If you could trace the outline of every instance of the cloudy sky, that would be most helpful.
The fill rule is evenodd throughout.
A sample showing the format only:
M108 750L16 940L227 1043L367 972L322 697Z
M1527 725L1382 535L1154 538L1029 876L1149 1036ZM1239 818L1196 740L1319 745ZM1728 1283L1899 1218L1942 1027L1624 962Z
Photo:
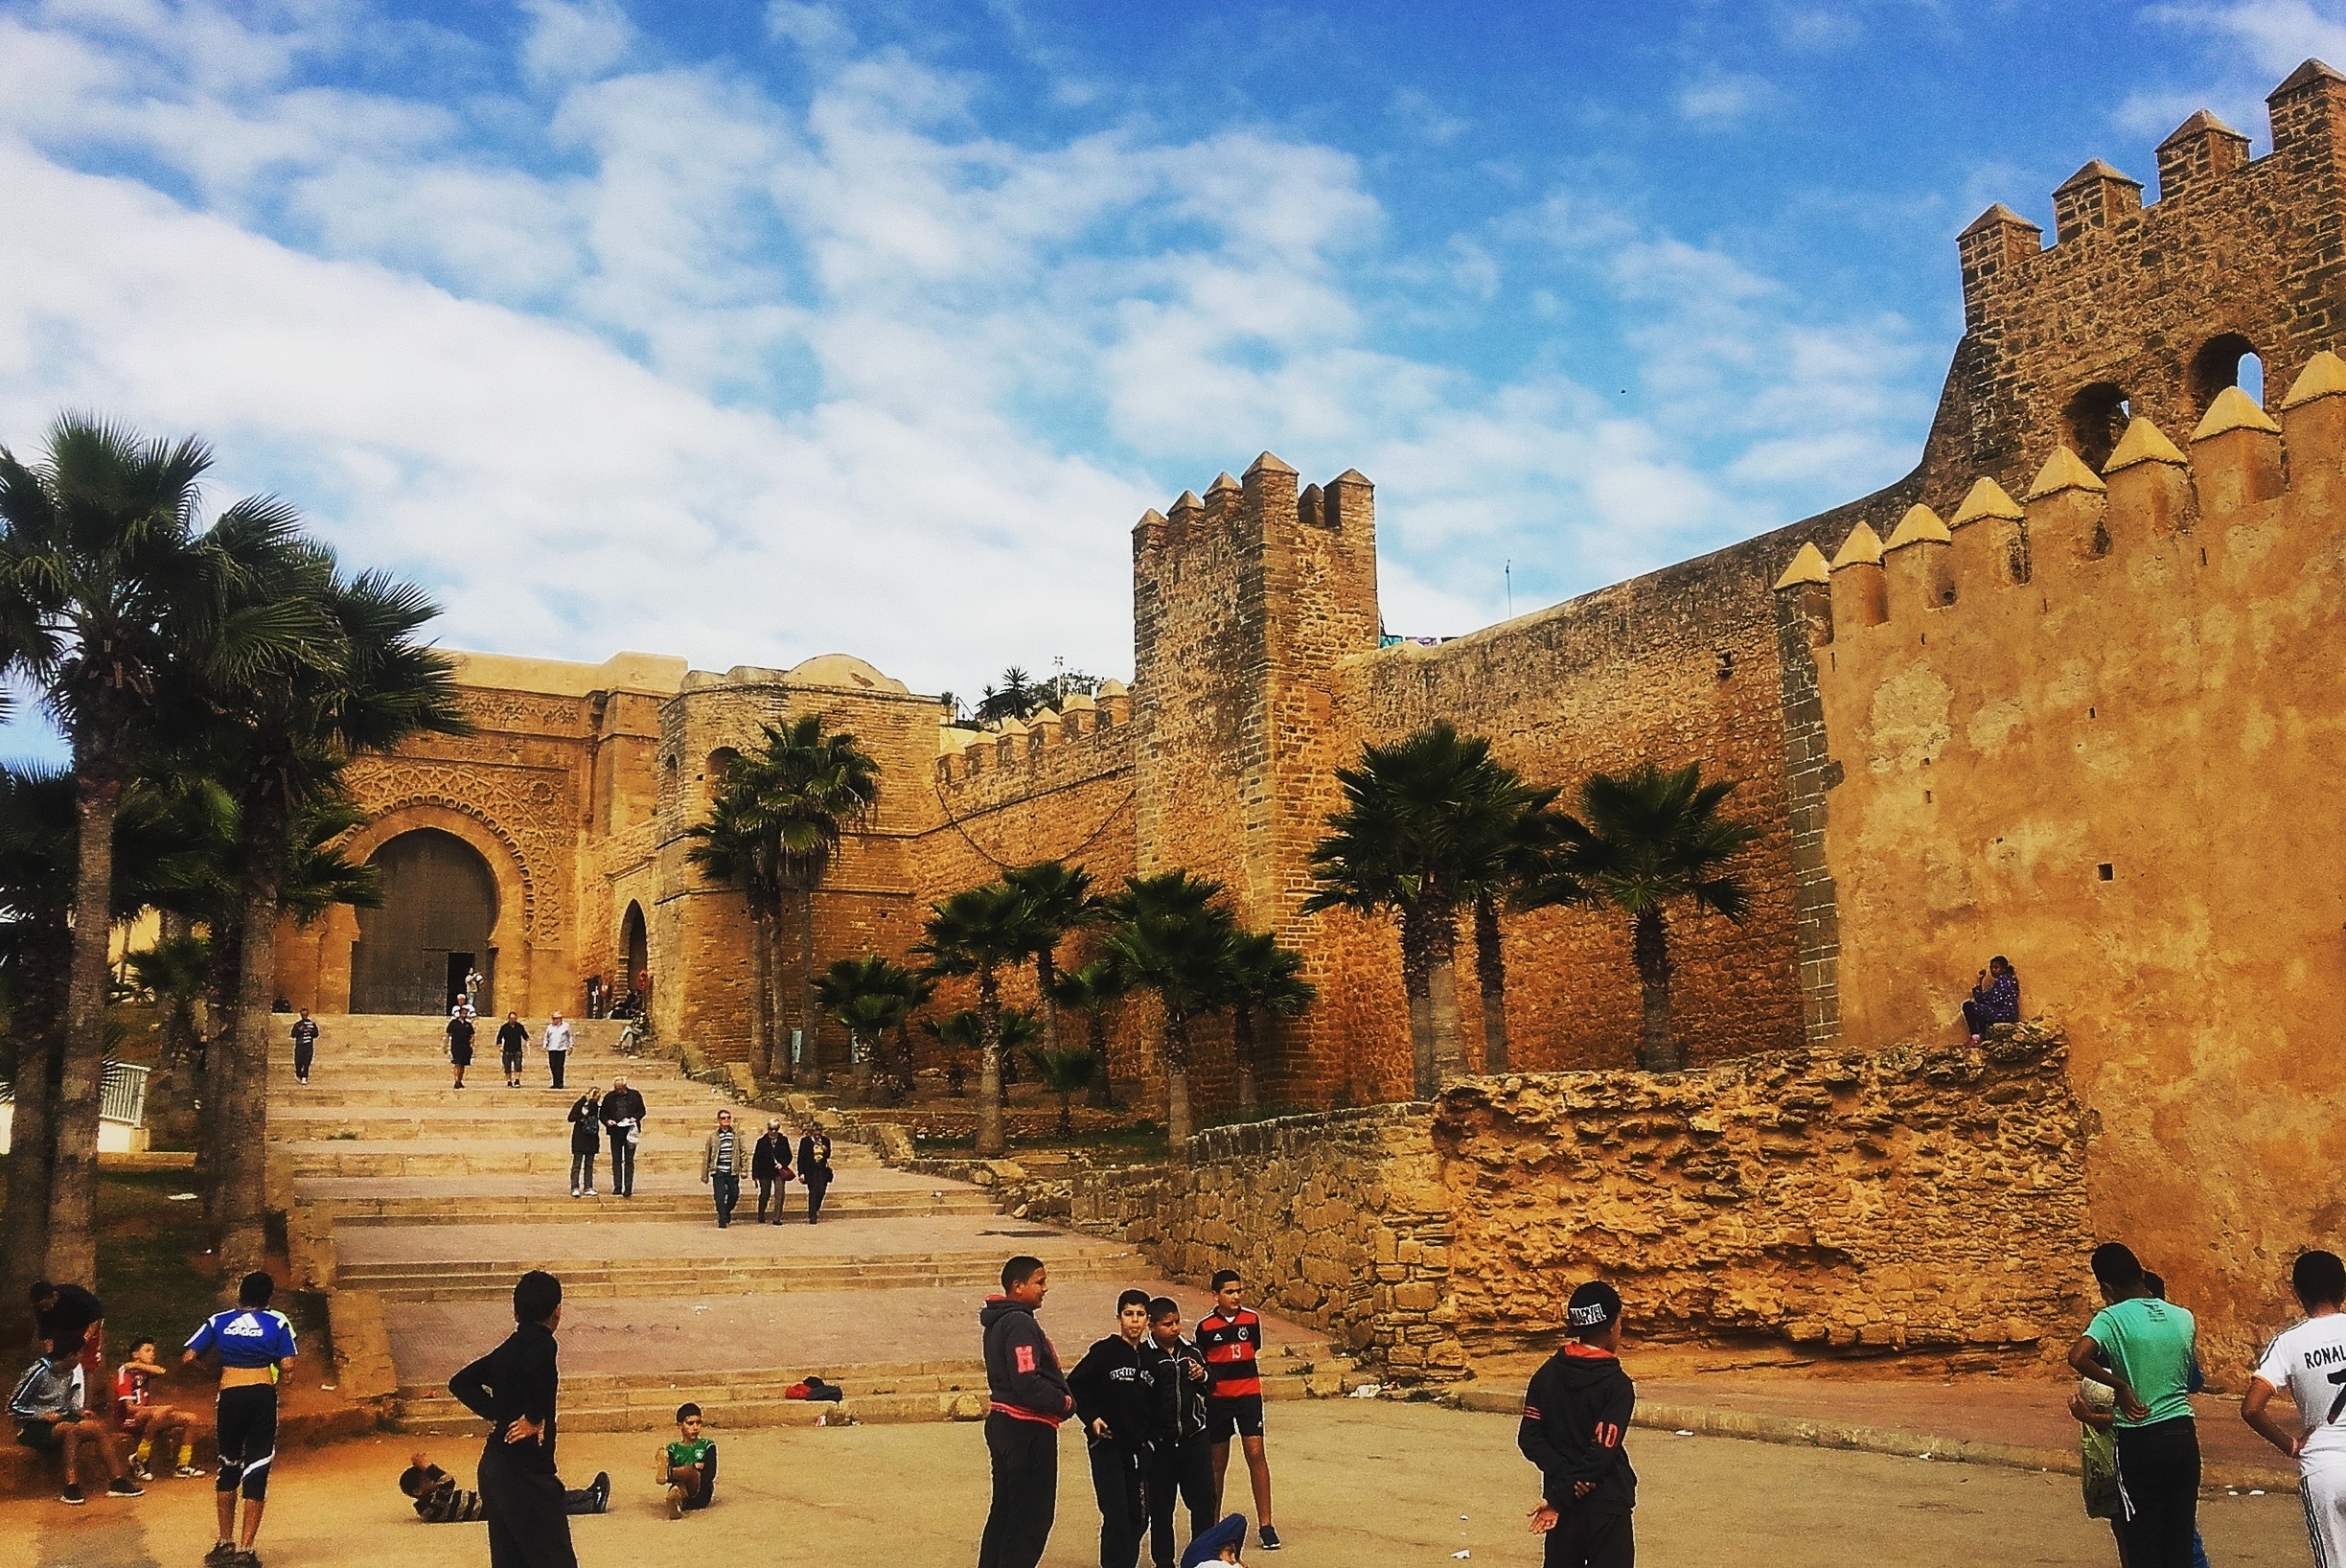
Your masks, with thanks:
M2205 104L2267 149L2261 96L2309 53L2346 64L2346 0L2149 5L1855 3L1343 5L516 0L177 4L155 0L0 0L0 444L33 450L59 407L86 407L217 445L216 500L261 489L293 497L354 564L402 568L440 595L448 645L596 660L622 647L684 654L705 668L855 651L919 688L970 690L1007 662L1129 673L1129 527L1139 512L1273 449L1314 479L1356 465L1379 484L1384 614L1394 633L1464 632L1518 611L1853 497L1912 465L1961 319L1952 236L1992 199L2050 224L2050 189L2090 155L2149 179L2158 137Z

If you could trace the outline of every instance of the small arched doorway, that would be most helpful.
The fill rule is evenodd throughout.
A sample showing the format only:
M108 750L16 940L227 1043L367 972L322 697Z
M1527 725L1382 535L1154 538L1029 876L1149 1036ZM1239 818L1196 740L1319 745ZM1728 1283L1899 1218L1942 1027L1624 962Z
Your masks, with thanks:
M490 941L498 915L494 875L480 854L454 834L422 827L388 840L368 860L381 876L383 899L380 908L356 911L358 937L352 950L352 1011L361 1013L440 1013L463 993L467 975L477 970L484 981L476 1002L483 1011L494 1011L496 954Z
M620 945L623 969L617 980L616 993L628 1016L641 1016L641 1009L647 1003L650 980L648 939L645 918L639 903L631 901L623 918Z

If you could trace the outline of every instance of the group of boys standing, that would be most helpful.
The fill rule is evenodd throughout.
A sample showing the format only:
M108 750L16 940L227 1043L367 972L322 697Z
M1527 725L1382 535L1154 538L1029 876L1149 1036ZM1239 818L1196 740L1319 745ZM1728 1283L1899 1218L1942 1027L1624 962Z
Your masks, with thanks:
M1259 1316L1243 1306L1240 1275L1225 1269L1211 1278L1215 1306L1187 1337L1176 1301L1128 1289L1117 1299L1117 1331L1094 1343L1068 1372L1035 1316L1049 1287L1046 1265L1024 1255L1004 1264L1000 1293L980 1312L989 1392L985 1432L992 1470L992 1499L980 1546L978 1568L1035 1568L1055 1521L1058 1427L1072 1415L1082 1427L1100 1517L1101 1568L1136 1568L1144 1536L1157 1568L1174 1568L1176 1505L1189 1511L1191 1540L1182 1565L1236 1560L1247 1532L1243 1515L1216 1519L1232 1439L1238 1440L1250 1473L1261 1549L1277 1550L1281 1545L1273 1518L1257 1357L1263 1332Z

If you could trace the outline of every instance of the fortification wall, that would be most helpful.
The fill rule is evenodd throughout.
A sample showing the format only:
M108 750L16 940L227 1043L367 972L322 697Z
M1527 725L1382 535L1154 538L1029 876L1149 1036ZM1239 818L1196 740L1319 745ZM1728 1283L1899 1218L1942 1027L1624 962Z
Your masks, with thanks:
M2069 1023L2078 1090L2104 1122L2089 1183L2097 1231L2127 1239L2208 1323L2211 1365L2237 1360L2287 1315L2282 1276L2295 1248L2334 1240L2339 1203L2308 1175L2346 1153L2346 1127L2321 1050L2346 1000L2346 822L2321 805L2321 784L2346 767L2346 365L2325 353L2310 362L2273 422L2235 388L2219 398L2182 453L2147 418L2134 420L2103 476L2058 448L2020 503L1985 482L1948 526L1918 510L1884 545L1857 531L1830 568L1806 555L1781 590L1811 628L1827 737L1841 780L1828 794L1827 839L1838 891L1845 1029L1855 1045L1947 1030L1961 993L1992 952L2014 958L2027 996Z
M2087 1307L2086 1117L2069 1089L2058 1033L2031 1026L1979 1049L1907 1047L1878 1051L1771 1053L1687 1074L1571 1073L1466 1082L1444 1091L1431 1128L1446 1201L1455 1329L1470 1353L1554 1348L1570 1283L1601 1277L1622 1290L1636 1337L1723 1344L1785 1341L1822 1350L1966 1348L2035 1357L2063 1351Z

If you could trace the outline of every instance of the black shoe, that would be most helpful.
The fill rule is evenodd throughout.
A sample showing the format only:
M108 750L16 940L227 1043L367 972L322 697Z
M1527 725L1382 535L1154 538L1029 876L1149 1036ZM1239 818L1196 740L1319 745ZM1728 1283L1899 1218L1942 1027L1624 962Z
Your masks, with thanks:
M611 1486L608 1472L598 1472L587 1489L594 1500L594 1513L607 1513Z
M207 1568L218 1568L236 1555L237 1549L232 1542L218 1542L205 1555L203 1561Z
M127 1477L114 1479L107 1487L107 1495L117 1497L137 1497L145 1495L144 1489Z
M1275 1528L1270 1525L1263 1525L1258 1528L1259 1541L1259 1549L1263 1551L1276 1551L1280 1549L1281 1543Z
M85 1503L86 1499L80 1485L76 1484L68 1484L63 1487L59 1500L69 1505L80 1506Z

